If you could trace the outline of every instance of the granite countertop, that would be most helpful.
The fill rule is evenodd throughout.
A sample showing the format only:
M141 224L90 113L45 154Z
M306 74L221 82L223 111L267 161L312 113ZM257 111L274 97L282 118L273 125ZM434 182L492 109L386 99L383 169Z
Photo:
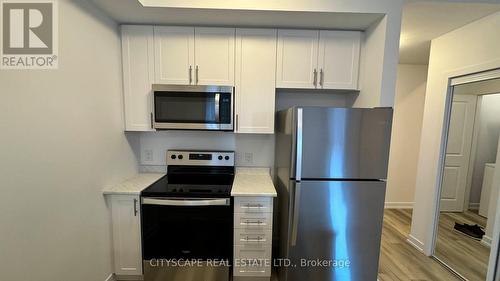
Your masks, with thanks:
M276 197L277 193L272 181L269 168L236 168L236 172L234 181L231 193L232 196L265 196Z
M165 175L164 173L139 173L134 177L118 184L110 186L105 188L103 192L104 195L140 195L141 191L149 186L154 183Z

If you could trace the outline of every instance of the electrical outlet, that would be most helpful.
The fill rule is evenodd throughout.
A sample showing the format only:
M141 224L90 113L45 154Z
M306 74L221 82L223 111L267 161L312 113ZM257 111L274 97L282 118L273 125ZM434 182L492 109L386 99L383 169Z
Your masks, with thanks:
M253 164L253 153L249 152L245 152L244 155L244 163L247 164Z
M143 160L147 162L152 162L153 160L153 150L151 149L145 149L144 152L144 156Z

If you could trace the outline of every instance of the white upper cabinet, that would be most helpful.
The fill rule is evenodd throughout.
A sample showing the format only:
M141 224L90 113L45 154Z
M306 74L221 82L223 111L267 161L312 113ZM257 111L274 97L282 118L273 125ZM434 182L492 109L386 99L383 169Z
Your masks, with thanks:
M319 31L315 30L278 30L278 37L277 66L276 83L278 88L316 88L318 70L317 66L318 60L318 41Z
M122 51L123 73L124 93L125 127L125 131L148 131L152 130L151 118L152 108L152 86L154 79L154 62L153 39L153 26L122 26Z
M195 30L195 43L194 48L195 66L195 84L202 85L234 86L234 81L235 33L235 28L197 28Z
M270 134L274 133L275 97L275 91L276 85L275 81L276 65L277 31L272 29L236 29L236 85L235 89L236 97L236 122L235 131L238 133L253 133Z
M194 80L194 27L177 27L155 26L154 29L155 69L155 82L159 84L169 84L186 85L193 84Z
M358 81L359 63L360 49L361 33L354 31L320 31L319 40L319 51L318 58L319 78L317 87L325 89L349 89L356 90L358 87Z
M358 87L358 79L360 50L361 32L351 31L325 31L303 30L279 30L278 37L277 80L277 88L329 89L345 89L356 90Z

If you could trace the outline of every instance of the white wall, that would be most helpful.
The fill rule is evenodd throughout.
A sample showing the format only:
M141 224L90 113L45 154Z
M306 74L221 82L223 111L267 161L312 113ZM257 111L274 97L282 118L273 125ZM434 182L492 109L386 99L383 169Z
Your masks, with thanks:
M396 85L396 92L390 154L386 198L386 207L393 208L409 208L413 207L415 188L417 166L424 106L426 82L427 76L427 65L407 65L403 64L398 66L398 73Z
M500 32L500 12L491 15L442 36L432 41L429 67L423 123L418 166L416 190L410 241L423 249L428 256L432 253L433 225L438 198L440 155L444 150L443 129L448 82L448 78L500 67Z
M500 94L494 94L492 95L486 95L482 96L481 101L480 112L478 116L479 120L478 124L479 124L476 148L476 154L473 167L472 182L470 196L470 203L479 203L481 194L485 163L495 163L500 130Z
M59 70L0 70L0 188L1 192L0 215L0 280L19 281L31 280L44 281L64 280L81 281L104 281L112 271L110 225L102 189L106 185L118 182L137 173L137 164L130 145L136 141L133 137L127 139L123 132L122 90L120 42L117 26L85 1L63 0L59 2Z

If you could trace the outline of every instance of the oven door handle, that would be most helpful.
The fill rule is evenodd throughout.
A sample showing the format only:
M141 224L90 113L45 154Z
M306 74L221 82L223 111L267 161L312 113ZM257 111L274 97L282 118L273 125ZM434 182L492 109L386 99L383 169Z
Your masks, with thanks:
M230 199L226 198L227 199L168 199L146 198L142 198L142 204L149 205L175 206L230 206Z

